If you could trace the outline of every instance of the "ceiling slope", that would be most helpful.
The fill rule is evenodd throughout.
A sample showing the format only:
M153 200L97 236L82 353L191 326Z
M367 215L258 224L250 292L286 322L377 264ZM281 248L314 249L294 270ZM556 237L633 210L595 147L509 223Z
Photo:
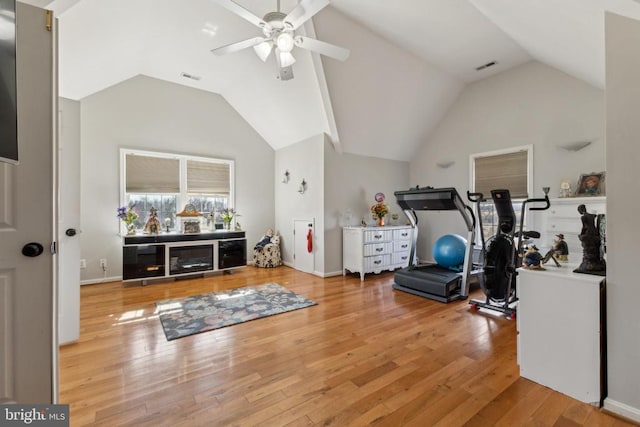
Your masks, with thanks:
M221 94L275 150L326 132L336 144L339 130L341 148L346 152L402 160L410 159L418 146L424 143L466 83L482 79L534 59L598 87L604 87L604 10L640 19L640 2L636 0L410 0L386 1L334 0L313 19L318 38L351 49L351 58L344 63L316 56L303 49L295 48L294 80L278 81L275 63L260 61L251 49L219 57L210 53L210 49L259 35L261 30L209 0L190 0L188 8L181 0L24 0L30 4L53 9L60 20L60 88L62 96L77 100L139 74L141 74ZM234 0L259 17L276 9L277 0ZM297 0L282 0L283 13L295 8ZM477 72L475 67L494 60L499 64ZM201 77L197 81L181 77L182 72Z

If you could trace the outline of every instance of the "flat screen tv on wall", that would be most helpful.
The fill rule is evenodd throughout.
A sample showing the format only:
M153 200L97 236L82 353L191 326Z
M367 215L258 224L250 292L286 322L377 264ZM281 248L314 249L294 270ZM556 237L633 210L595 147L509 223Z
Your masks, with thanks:
M16 0L0 0L0 161L18 163L17 119L16 98L16 79Z

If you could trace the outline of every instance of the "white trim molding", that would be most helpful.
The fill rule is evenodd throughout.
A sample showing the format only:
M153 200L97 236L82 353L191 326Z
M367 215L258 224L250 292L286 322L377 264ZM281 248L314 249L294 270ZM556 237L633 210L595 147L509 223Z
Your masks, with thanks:
M604 401L603 408L604 410L636 422L640 423L640 409L628 405L614 400L610 398L606 398Z

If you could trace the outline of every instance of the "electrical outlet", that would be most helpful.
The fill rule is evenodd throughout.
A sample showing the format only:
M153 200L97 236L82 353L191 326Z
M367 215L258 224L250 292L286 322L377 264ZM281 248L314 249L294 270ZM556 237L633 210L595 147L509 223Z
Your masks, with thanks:
M105 259L100 259L100 266L102 269L106 269L107 267L107 260Z
M86 269L86 259L80 259L80 269Z

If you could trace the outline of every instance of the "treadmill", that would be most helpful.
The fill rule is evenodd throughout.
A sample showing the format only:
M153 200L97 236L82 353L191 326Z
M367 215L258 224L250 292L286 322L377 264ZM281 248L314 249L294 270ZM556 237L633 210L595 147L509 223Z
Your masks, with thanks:
M428 187L394 192L397 202L404 211L414 230L410 253L410 265L395 273L393 288L402 291L446 303L468 297L471 280L481 273L481 269L474 270L473 249L475 234L475 219L472 209L465 204L455 188L437 188ZM468 232L466 248L462 271L456 271L433 264L416 264L417 225L418 221L415 211L457 211L462 216Z

